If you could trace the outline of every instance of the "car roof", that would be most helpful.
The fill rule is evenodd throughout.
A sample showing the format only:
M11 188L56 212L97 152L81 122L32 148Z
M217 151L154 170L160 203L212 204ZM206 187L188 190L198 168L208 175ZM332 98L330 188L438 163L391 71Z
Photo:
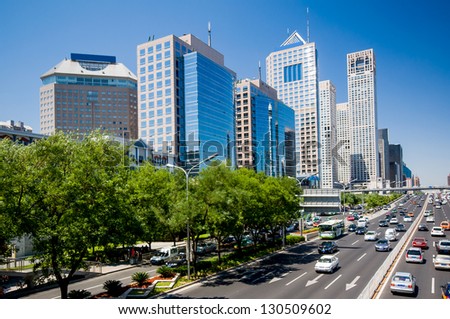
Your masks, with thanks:
M414 250L421 251L422 253L422 249L418 247L409 247L408 250Z
M408 272L397 272L394 274L394 278L396 276L412 276L412 274Z

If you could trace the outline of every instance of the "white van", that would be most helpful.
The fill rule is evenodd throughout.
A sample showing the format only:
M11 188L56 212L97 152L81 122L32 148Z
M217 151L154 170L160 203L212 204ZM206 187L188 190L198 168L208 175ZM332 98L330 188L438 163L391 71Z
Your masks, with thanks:
M163 264L168 261L181 254L185 254L186 252L186 247L184 246L171 246L169 247L161 248L155 255L151 257L150 261L152 265L159 265Z
M396 235L397 237L397 233L395 229L393 228L388 228L387 230L386 228L385 234L385 238L390 241L395 241L397 240Z

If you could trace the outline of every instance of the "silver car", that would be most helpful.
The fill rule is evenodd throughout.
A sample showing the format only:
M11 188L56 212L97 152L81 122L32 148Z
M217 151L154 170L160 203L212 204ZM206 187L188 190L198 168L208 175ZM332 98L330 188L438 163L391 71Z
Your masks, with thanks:
M315 267L315 271L318 272L327 272L331 273L338 268L339 264L339 260L337 257L333 256L323 256L316 262Z
M391 281L390 289L392 293L392 294L399 293L403 293L414 294L416 290L416 279L411 273L405 272L396 272L392 278Z
M435 269L450 270L450 255L447 255L439 254L435 256L433 256L433 262Z

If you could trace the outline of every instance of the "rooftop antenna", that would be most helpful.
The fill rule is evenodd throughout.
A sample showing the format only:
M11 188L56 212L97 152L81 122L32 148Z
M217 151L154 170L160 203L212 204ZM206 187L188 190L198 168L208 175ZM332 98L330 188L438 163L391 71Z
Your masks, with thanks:
M309 7L307 7L307 43L311 42L310 41L310 30L309 21L310 23L309 18Z
M259 60L258 66L259 80L261 80L261 63Z
M212 47L211 46L211 24L212 23L208 22L208 46Z

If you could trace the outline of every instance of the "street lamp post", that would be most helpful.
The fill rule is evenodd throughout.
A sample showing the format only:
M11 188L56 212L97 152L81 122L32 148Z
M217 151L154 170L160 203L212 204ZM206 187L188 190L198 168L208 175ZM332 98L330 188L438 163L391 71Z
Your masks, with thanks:
M186 201L188 204L189 194L189 176L192 170L193 169L210 160L218 156L218 153L214 153L214 154L201 161L193 166L188 170L187 171L183 168L179 166L177 166L173 164L166 164L166 167L179 169L183 171L185 175L186 179L185 178L186 188ZM191 276L190 267L191 252L190 231L190 227L189 218L188 216L186 225L187 237L187 273L188 279L189 281Z
M334 182L334 183L342 186L344 192L347 188L348 187L350 187L353 182L357 180L358 179L354 179L350 181L346 184L339 182ZM344 209L344 215L345 213L345 203L346 197L345 199L345 194L343 195L344 199L343 205Z

